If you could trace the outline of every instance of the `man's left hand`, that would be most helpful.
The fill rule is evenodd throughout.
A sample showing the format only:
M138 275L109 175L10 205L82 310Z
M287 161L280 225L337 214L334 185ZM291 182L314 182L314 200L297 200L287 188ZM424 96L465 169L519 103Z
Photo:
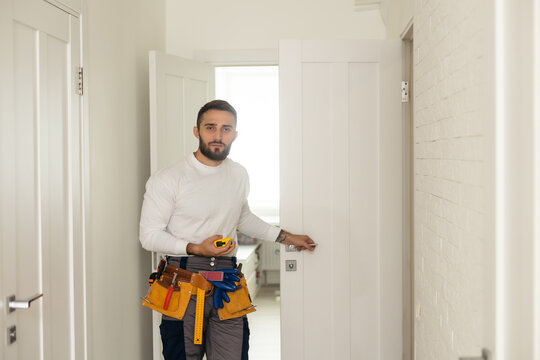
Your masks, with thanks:
M306 235L302 235L292 234L286 231L282 230L280 234L276 240L276 242L281 243L287 245L294 245L297 251L301 251L306 249L310 251L315 251L315 243L310 237Z

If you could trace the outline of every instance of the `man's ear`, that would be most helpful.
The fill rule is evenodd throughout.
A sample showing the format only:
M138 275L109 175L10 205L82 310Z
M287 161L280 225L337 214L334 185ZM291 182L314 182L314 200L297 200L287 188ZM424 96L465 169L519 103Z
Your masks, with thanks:
M196 138L199 139L199 134L197 126L194 126L193 129L193 133Z

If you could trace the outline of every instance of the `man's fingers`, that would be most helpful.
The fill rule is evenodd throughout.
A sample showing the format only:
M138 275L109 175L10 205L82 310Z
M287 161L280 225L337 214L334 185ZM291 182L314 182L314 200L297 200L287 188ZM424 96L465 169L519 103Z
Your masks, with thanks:
M234 250L234 241L233 243L232 240L230 245L223 248L214 248L218 250L216 254L217 256L221 256L226 255L230 253Z
M221 239L224 237L221 235L215 235L207 239L207 241L212 242L216 241L215 240Z
M311 246L310 244L314 244L315 242L310 238L306 236L304 240L304 244L302 244L302 248L306 249L310 251L314 251L315 250L315 246Z
M231 242L231 244L228 248L228 250L226 250L223 254L225 255L231 253L234 249L234 242Z

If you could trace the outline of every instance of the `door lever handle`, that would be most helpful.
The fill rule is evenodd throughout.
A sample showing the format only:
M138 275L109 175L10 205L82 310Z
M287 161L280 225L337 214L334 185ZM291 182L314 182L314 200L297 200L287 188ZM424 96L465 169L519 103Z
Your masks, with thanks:
M296 251L296 246L294 245L285 245L286 249L286 252L296 252L297 250Z
M460 357L459 360L489 360L491 359L491 355L489 351L486 349L482 349L482 355L479 357Z
M25 300L16 300L15 294L8 297L6 302L8 303L8 312L10 313L16 310L17 309L26 309L30 308L31 303L36 300L42 297L44 295L42 294L36 294Z

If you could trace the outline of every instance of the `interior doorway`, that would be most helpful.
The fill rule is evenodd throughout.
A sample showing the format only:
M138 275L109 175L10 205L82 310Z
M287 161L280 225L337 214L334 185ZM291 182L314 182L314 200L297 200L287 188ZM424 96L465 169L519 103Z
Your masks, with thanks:
M238 137L231 149L230 158L242 164L248 171L250 178L250 193L248 199L252 212L270 224L279 225L279 79L278 66L220 66L215 68L215 98L226 100L234 106L238 114ZM279 245L271 242L255 239L243 234L238 234L239 249L237 255L238 259L243 265L243 269L253 301L257 306L257 311L248 316L251 331L249 357L260 360L275 360L280 358L280 299L279 272L280 264Z

